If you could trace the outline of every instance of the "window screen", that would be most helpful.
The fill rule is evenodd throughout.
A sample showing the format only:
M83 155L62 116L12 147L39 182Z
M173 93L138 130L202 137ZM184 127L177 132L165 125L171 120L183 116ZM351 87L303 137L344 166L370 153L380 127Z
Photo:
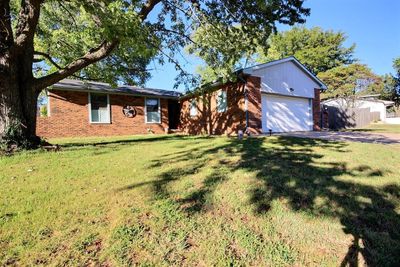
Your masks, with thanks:
M190 103L190 116L197 116L197 101L194 99L192 99Z
M159 99L155 98L147 98L146 101L146 122L149 123L160 123L161 119L159 101Z
M91 93L90 95L91 109L91 122L98 123L109 123L110 121L110 112L108 102L108 95L104 94L95 94Z
M227 109L227 96L226 91L219 91L216 99L217 111L220 112L225 112Z

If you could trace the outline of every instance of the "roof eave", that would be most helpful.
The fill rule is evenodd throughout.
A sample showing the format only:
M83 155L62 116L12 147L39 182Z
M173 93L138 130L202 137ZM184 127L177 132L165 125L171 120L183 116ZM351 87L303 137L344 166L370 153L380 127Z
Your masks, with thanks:
M55 90L72 91L76 92L97 93L101 93L117 95L123 95L139 97L153 97L160 98L169 99L180 100L178 99L182 96L171 96L156 94L147 94L137 93L131 92L133 93L127 92L115 91L107 90L91 89L87 87L72 88L71 86L65 86L57 84L55 84L51 86L50 85L49 90Z
M327 86L316 76L312 73L298 60L293 56L285 58L282 59L269 62L249 67L245 68L241 70L244 74L252 75L253 71L258 69L270 67L275 65L280 64L291 61L295 63L298 66L312 79L319 85L321 90L327 90Z

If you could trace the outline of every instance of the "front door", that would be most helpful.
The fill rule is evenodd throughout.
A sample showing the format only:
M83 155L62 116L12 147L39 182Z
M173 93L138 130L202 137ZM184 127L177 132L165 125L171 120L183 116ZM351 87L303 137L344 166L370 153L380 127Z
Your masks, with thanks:
M176 100L168 100L168 113L169 125L169 129L177 129L179 125L180 115L180 105L178 101Z

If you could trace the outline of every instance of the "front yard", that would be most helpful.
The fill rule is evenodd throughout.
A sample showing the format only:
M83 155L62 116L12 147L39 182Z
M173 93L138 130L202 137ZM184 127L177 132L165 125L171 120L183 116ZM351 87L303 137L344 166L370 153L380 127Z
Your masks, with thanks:
M400 253L400 146L322 141L284 137L253 138L240 141L234 138L218 137L147 136L77 140L59 140L64 145L60 152L27 152L8 157L0 156L0 265L94 265L113 266L137 264L148 265L167 265L208 266L212 265L299 266L336 266L359 262L374 266L397 266Z
M375 123L371 123L371 124L365 127L356 129L349 129L349 131L358 131L365 132L384 133L389 133L400 134L400 124L395 124Z

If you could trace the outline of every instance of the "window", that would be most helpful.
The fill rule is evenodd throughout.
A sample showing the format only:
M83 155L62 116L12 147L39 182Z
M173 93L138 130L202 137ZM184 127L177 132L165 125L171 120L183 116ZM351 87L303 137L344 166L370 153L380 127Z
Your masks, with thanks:
M48 90L46 90L47 102L47 116L50 117L50 110L51 112L50 103L50 95Z
M217 111L219 112L223 112L227 111L227 95L226 91L222 91L222 90L218 92L216 100Z
M160 105L160 100L157 98L146 98L145 102L146 122L147 123L159 123L161 122Z
M89 93L89 98L90 118L90 122L93 123L110 123L110 113L109 96L106 94L99 94Z
M44 117L49 117L50 115L50 109L49 98L49 94L47 90L42 90L39 95L37 101L37 116Z
M190 102L190 116L192 117L197 116L197 101L194 99L193 98Z

